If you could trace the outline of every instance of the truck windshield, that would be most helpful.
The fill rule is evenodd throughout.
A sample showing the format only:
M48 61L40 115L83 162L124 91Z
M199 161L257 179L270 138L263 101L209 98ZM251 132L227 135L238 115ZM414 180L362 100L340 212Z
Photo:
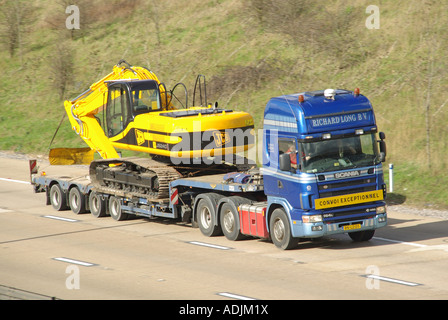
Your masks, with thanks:
M308 143L304 142L300 144L300 158L302 171L308 173L318 173L323 172L344 170L348 169L373 165L379 163L379 155L376 142L375 133L355 136Z

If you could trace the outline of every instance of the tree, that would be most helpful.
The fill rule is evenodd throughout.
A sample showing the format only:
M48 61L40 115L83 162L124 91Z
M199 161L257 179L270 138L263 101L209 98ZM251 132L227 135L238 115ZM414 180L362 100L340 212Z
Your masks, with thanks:
M27 24L32 20L33 14L32 15L33 10L32 5L22 0L4 0L0 2L0 29L2 41L7 46L11 58L15 56L16 50L19 49L21 55L23 36Z
M57 90L60 99L63 100L68 86L73 82L74 68L74 58L73 49L69 41L58 41L55 46L53 53L49 58L48 62L51 76L52 85L55 90Z

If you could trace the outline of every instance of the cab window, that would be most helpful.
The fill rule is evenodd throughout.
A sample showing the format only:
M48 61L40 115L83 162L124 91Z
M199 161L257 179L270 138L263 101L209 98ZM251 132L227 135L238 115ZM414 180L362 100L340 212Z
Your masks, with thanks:
M292 138L279 138L279 155L284 154L289 154L292 168L297 169L297 144L296 139Z
M129 99L126 94L126 90L121 86L116 86L109 89L108 101L106 110L107 116L107 132L109 137L115 136L124 130L127 124L129 116L128 108L129 104Z
M159 91L158 89L144 89L140 90L133 90L131 93L132 98L133 114L136 115L149 112L150 111L156 111L161 110L161 106L160 102Z

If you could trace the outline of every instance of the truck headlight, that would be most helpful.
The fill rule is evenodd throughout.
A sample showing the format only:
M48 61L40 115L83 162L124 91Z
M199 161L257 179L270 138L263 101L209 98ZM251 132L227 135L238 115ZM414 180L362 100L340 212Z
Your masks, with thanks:
M302 215L302 219L303 223L311 223L322 222L322 215Z
M386 213L386 206L381 206L376 208L376 213L378 214L382 214Z

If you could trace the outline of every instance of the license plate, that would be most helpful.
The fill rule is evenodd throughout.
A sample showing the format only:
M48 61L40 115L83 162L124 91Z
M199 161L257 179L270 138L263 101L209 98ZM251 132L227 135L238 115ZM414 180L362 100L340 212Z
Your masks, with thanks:
M352 224L354 225L349 225L343 226L343 230L345 231L359 229L361 228L361 224Z

